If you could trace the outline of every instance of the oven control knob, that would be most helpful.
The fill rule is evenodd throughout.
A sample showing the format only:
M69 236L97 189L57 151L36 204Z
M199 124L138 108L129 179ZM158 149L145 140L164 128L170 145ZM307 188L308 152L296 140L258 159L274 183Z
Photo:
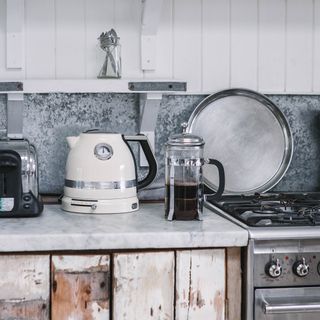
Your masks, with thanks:
M279 259L276 259L276 261L271 261L266 265L265 270L266 274L273 278L278 278L282 273L282 267L281 267Z
M309 271L309 266L310 265L306 264L305 258L302 258L302 259L295 262L293 266L293 271L296 275L300 277L304 277L308 275Z

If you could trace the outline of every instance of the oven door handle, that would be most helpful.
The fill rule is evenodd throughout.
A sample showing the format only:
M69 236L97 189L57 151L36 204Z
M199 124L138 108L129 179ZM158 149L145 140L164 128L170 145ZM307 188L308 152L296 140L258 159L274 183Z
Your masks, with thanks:
M297 313L303 313L320 312L320 303L315 303L309 302L311 303L304 303L284 304L272 304L264 303L264 307L263 305L265 315L266 314L276 314Z

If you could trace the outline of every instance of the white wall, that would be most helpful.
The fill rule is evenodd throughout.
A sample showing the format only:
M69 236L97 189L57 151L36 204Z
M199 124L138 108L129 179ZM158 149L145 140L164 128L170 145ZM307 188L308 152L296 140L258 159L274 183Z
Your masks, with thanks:
M97 39L100 33L114 27L121 38L122 50L123 78L174 78L188 81L188 91L192 93L211 92L230 87L245 87L267 93L320 93L320 0L165 0L157 38L157 67L155 71L143 72L140 66L140 36L142 8L141 0L24 0L24 21L23 25L24 45L24 66L20 69L7 69L6 64L6 0L0 0L0 80L17 79L91 79L96 77L103 62L104 55L98 44Z

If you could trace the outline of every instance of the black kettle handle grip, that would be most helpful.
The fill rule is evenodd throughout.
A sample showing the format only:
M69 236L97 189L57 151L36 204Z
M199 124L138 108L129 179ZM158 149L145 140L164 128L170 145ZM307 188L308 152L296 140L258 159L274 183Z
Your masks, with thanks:
M219 185L218 189L215 194L206 194L205 196L207 200L213 200L218 201L221 197L224 191L225 185L225 174L223 165L218 160L212 159L208 159L205 161L209 164L214 165L218 168L219 178Z
M138 182L137 189L139 190L143 188L152 183L152 182L155 178L157 173L157 163L148 140L147 136L140 134L139 135L131 136L124 136L125 141L132 141L139 142L146 157L147 161L149 165L149 171L147 175L143 180L139 181Z

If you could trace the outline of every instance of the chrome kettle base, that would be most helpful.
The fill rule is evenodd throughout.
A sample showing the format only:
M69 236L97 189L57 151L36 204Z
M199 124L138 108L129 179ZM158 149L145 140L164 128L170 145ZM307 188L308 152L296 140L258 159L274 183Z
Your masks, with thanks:
M61 208L65 211L76 213L93 214L109 214L120 213L133 212L139 210L139 202L137 197L124 198L116 199L108 199L90 200L74 199L67 196L63 196Z

